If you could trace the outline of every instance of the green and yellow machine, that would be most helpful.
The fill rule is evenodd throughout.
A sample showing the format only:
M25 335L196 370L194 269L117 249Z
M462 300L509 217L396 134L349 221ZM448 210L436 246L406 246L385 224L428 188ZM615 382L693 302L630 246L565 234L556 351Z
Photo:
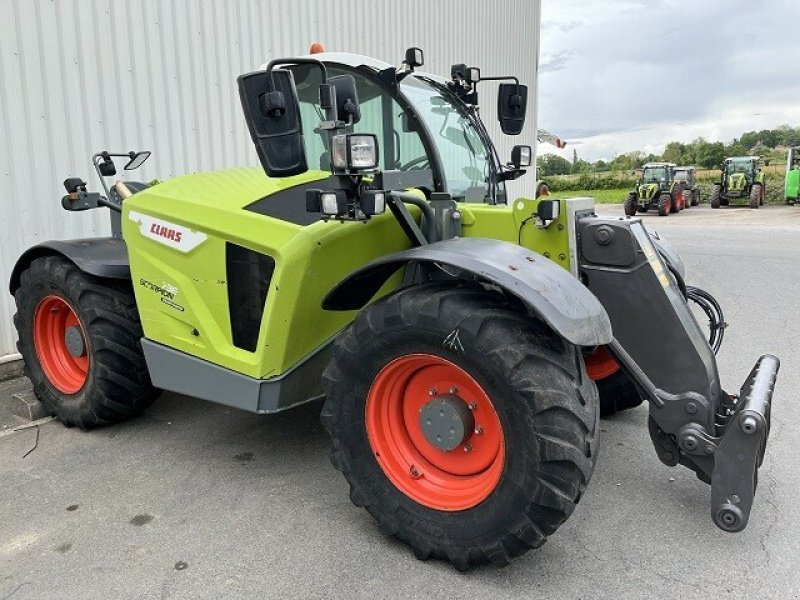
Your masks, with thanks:
M88 429L132 418L146 409L164 389L264 415L325 397L320 416L332 440L332 462L349 481L351 501L369 511L386 531L410 545L418 558L441 557L461 569L488 562L500 565L542 543L572 514L591 477L599 449L599 414L649 402L649 433L662 463L687 466L711 486L710 512L714 523L727 532L743 530L754 502L756 474L765 453L778 358L762 355L736 395L723 391L714 354L725 332L721 309L709 294L686 285L684 264L664 239L648 232L640 220L597 217L591 199L511 198L505 184L524 175L532 159L530 146L515 145L510 161L501 161L478 111L481 82L500 80L496 110L504 134L519 135L525 120L527 88L512 76L488 77L460 63L453 66L449 79L421 72L422 50L410 48L401 68L352 53L324 53L278 60L237 79L245 118L262 167L189 175L151 184L114 181L119 157L133 171L150 152L101 152L92 157L104 192L91 192L81 178L66 179L62 206L69 211L110 208L112 236L38 244L20 256L11 276L20 349L37 396L63 424ZM687 306L693 299L705 309L712 325L708 338Z
M686 185L685 181L675 177L677 166L673 163L648 163L643 166L640 177L634 189L628 195L624 203L624 211L626 215L633 216L639 213L644 213L651 209L656 210L660 216L665 216L673 212L680 212L683 208L690 208L692 198L685 194Z
M711 207L717 209L730 204L731 200L744 199L748 201L750 208L759 208L764 202L766 187L765 174L761 169L761 159L757 156L727 157L721 167L720 182L713 184L711 196Z
M793 147L788 150L786 171L785 178L785 200L787 204L796 204L800 196L800 147Z

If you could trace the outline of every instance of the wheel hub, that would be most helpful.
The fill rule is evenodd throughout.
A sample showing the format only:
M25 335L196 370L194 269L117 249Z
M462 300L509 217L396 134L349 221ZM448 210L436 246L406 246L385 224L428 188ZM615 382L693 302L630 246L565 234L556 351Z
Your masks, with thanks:
M64 338L66 347L70 355L76 358L84 357L86 350L85 342L80 327L74 325L66 328Z
M436 448L443 451L451 451L459 447L470 437L475 427L475 422L473 414L466 403L457 395L448 394L436 397L424 405L419 411L419 426L426 441Z

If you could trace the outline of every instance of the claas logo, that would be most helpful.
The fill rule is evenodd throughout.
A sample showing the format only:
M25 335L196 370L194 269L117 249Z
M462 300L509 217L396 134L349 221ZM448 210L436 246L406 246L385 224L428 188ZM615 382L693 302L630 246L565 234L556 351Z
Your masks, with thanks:
M157 223L152 223L151 225L150 232L154 234L174 242L180 243L181 239L181 232L176 230Z

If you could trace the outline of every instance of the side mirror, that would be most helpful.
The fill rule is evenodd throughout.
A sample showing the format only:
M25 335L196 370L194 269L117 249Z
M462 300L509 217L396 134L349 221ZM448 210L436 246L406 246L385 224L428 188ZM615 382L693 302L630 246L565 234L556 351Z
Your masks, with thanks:
M305 173L308 169L302 131L298 96L292 73L285 69L274 69L270 72L259 71L239 76L237 79L240 97L246 121L260 161L267 175L271 177L283 177Z
M498 117L503 133L509 135L517 135L521 132L525 122L525 118L527 101L527 86L515 83L501 83L499 86L498 99Z
M335 90L335 94L337 109L337 118L349 125L352 125L359 122L361 117L355 79L352 75L340 75L328 78L328 82Z
M531 146L525 145L516 145L512 148L511 157L511 162L517 169L531 166L532 160L532 150Z
M129 162L124 166L124 170L134 170L139 168L151 155L151 151L145 151L135 152L131 151L129 154L130 158Z
M423 66L424 62L424 54L421 48L415 47L409 47L405 52L405 57L403 63L407 65L412 71L417 67Z

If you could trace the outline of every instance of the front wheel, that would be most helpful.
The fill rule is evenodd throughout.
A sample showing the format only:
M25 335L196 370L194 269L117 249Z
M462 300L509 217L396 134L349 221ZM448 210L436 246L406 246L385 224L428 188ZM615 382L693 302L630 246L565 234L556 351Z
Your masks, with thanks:
M632 193L629 193L624 203L624 211L625 215L630 216L635 216L637 211L637 202L636 195Z
M762 191L762 185L757 183L751 186L750 195L750 207L757 209L761 205Z
M693 205L692 203L692 199L693 195L691 190L685 190L683 193L683 207L684 209L688 209Z
M458 570L489 562L499 565L540 545L570 516L590 479L597 455L598 403L596 386L586 374L580 352L501 295L476 286L428 284L399 291L367 307L335 341L332 359L323 376L326 398L321 418L333 442L332 463L348 478L352 503L366 508L386 531L410 545L418 559L433 557L449 560Z
M665 216L669 215L671 211L672 201L672 195L668 192L664 192L660 194L658 202L658 212L659 216Z
M692 200L691 202L692 206L698 206L700 202L700 190L698 189L694 189L692 195Z
M711 199L710 204L712 209L718 209L721 205L721 187L719 184L715 184L712 188Z

